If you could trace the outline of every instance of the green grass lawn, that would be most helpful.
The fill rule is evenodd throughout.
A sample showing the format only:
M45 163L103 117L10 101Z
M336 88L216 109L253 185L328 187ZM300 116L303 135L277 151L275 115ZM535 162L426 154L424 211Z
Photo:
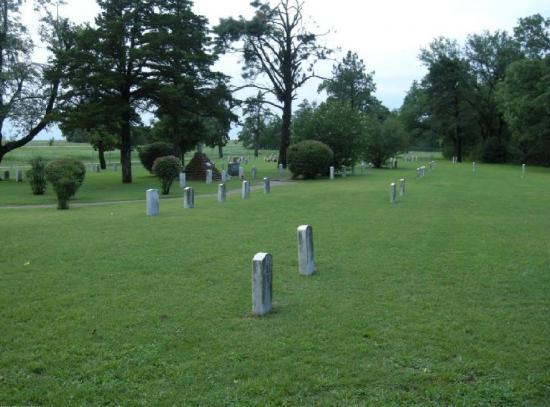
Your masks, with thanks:
M0 178L3 177L3 171L10 170L10 181L0 181L0 206L19 205L34 205L55 204L56 198L50 184L44 196L33 196L27 178L21 183L15 183L15 169L24 167L33 156L41 155L50 161L60 157L72 157L87 163L91 162L90 154L97 155L89 145L71 143L57 142L52 146L48 146L46 142L35 142L30 145L14 151L6 156L0 169ZM115 172L109 164L107 169L99 173L92 172L88 167L85 180L72 202L82 203L145 199L145 191L150 188L160 189L160 181L143 168L136 154L132 165L133 179L133 184L121 184L121 167ZM276 163L265 163L264 158L271 151L263 152L262 156L255 160L251 151L244 150L242 146L231 143L224 150L225 158L219 160L217 150L206 148L205 152L221 171L222 164L227 165L227 157L241 155L250 156L250 160L244 169L250 178L252 166L256 166L258 170L258 179L252 185L260 183L262 178L267 176L273 179L288 178L288 172L279 175ZM203 182L188 182L194 188L196 194L216 194L218 182L208 186ZM233 177L226 187L230 190L240 188L240 182L237 177ZM167 197L172 198L182 196L176 181L170 193ZM118 158L118 152L107 153L107 161L114 163ZM191 159L194 153L187 153L186 158L186 164Z
M0 405L457 405L544 406L550 397L550 169L530 168L523 180L519 166L479 165L475 176L468 164L454 166L442 161L423 179L414 179L416 162L395 170L369 170L367 176L296 183L273 188L271 196L255 191L247 202L234 195L221 205L212 196L196 198L196 210L183 210L180 200L161 201L160 217L145 217L145 202L69 209L0 209L1 236L0 253ZM251 317L251 260L255 252L270 251L274 260L274 312L263 318ZM313 225L317 271L311 278L297 275L296 227L301 224ZM393 206L389 203L389 183L406 176L408 195Z

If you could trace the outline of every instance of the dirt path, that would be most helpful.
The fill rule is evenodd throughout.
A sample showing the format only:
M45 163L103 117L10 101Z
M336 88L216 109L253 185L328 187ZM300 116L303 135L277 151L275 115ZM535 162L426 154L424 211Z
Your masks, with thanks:
M144 202L146 199L135 199L133 200L109 201L94 202L82 203L70 202L70 207L75 208L81 207L117 205ZM56 208L57 204L42 204L40 205L0 205L0 210L5 209L35 209ZM279 181L271 180L271 187L275 187L292 185L296 185L296 183L291 181ZM217 193L205 194L197 195L194 197L198 198L217 197ZM227 195L233 196L241 193L241 188L227 191ZM161 201L168 201L181 200L183 197L173 197L169 198L161 198ZM262 184L250 187L251 191L260 190L264 187Z

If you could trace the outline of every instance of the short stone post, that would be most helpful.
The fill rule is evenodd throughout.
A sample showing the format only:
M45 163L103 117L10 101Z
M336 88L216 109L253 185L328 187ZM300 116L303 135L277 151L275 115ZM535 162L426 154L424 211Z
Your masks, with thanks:
M218 185L218 202L222 203L226 201L226 185L223 183Z
M263 180L263 190L264 194L269 194L270 192L270 178L266 177Z
M252 313L257 316L262 316L269 312L272 308L272 255L268 253L257 253L252 260Z
M146 215L149 216L155 216L159 215L159 197L158 190L156 189L150 189L146 191Z
M334 180L335 170L335 169L332 165L330 168L330 180Z
M278 169L279 169L279 173L281 174L285 171L284 170L283 164L279 164Z
M526 169L526 164L522 164L522 177L526 176L525 175Z
M315 270L314 263L314 253L313 236L312 227L309 225L302 225L297 228L298 246L298 252L299 272L301 275L308 276L313 274Z
M252 180L255 180L257 175L257 168L258 167L254 166L252 168Z
M405 194L405 179L403 178L401 179L400 180L400 195L402 198Z
M250 190L249 187L249 182L247 181L243 181L242 186L242 198L244 199L248 199L249 197Z
M23 182L23 171L21 169L17 169L16 172L16 176L15 178L16 182Z
M179 185L181 189L185 188L186 186L186 174L184 172L180 172L179 177Z
M239 166L239 177L240 179L244 179L245 173L245 171L243 166Z
M10 179L10 173L7 169L5 172L4 170L4 174L3 179L7 181L8 180Z
M397 192L396 185L395 183L391 183L390 186L390 203L395 204L397 200Z
M221 179L222 183L223 183L227 182L227 172L224 170L222 170L221 175Z
M211 183L212 185L212 170L210 169L209 168L206 172L206 184L210 185Z
M192 187L185 187L184 190L183 205L185 209L190 209L194 208L194 191Z

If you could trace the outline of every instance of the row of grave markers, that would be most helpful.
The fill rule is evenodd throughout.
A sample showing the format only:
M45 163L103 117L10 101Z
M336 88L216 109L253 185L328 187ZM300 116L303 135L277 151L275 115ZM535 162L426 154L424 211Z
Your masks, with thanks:
M157 189L150 189L146 191L146 216L157 216L160 214L159 199L159 193ZM193 187L183 187L183 205L184 209L191 209L195 207L195 203L194 198L195 196ZM218 191L217 198L218 202L222 203L226 201L227 191L225 182L218 185ZM242 184L241 195L243 199L248 199L250 196L250 185L249 181L243 181ZM271 184L270 178L266 177L263 180L263 190L264 194L270 194L271 190L270 186ZM180 180L180 186L181 184L181 178Z

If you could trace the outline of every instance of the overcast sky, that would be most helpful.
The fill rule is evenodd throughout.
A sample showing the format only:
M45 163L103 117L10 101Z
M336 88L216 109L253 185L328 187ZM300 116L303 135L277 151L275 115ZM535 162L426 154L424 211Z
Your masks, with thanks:
M427 46L435 37L444 36L462 41L471 33L479 33L485 30L494 31L498 29L511 32L519 18L537 13L550 17L550 1L545 0L352 0L305 0L305 15L319 26L312 31L323 32L331 30L325 41L329 47L342 49L336 58L340 60L347 50L355 52L363 59L368 71L375 71L374 79L377 86L376 96L390 109L399 108L413 80L420 80L426 72L418 60L419 49ZM194 11L207 17L211 25L215 25L221 17L250 16L252 9L249 5L250 0L195 0ZM66 0L67 4L59 12L76 22L92 21L99 10L94 0ZM236 57L225 57L216 65L217 69L235 78L235 83L240 83L240 66ZM316 93L318 82L311 81L299 94L299 98L320 101L325 97ZM332 62L319 66L318 73L325 76L331 73ZM32 25L32 9L27 6L24 17L28 25Z

